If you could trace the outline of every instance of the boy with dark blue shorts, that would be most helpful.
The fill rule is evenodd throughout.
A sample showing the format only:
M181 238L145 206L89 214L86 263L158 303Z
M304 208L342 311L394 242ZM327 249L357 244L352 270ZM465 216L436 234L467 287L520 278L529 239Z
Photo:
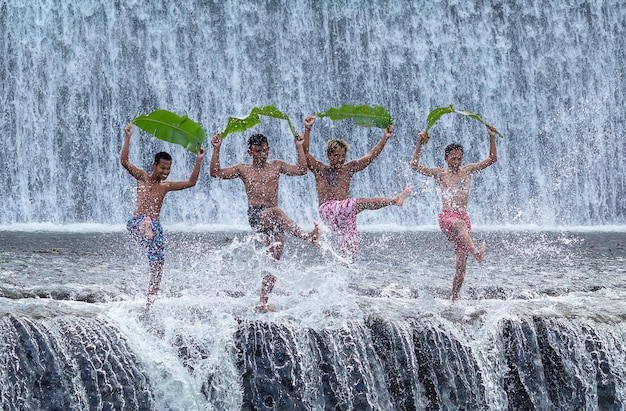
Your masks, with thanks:
M129 146L132 133L132 124L127 124L124 129L125 136L120 159L122 165L137 181L137 189L136 208L133 217L127 221L127 228L131 234L140 244L146 248L149 262L151 275L148 289L147 302L145 309L146 313L153 304L160 286L164 261L163 242L163 230L159 218L160 211L166 194L171 191L177 191L192 187L196 184L205 152L203 147L199 148L193 171L187 181L165 181L170 174L172 159L168 153L160 152L156 154L151 175L129 162Z

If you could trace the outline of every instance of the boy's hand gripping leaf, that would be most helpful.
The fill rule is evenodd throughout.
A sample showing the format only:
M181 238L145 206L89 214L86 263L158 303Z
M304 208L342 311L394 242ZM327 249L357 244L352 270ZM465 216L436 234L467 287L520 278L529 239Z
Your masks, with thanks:
M202 126L185 116L181 116L167 110L160 109L152 112L147 115L139 115L134 117L131 121L132 124L164 141L180 145L197 155L200 147L206 138L206 134Z
M223 139L229 134L237 132L242 132L255 126L256 125L261 123L260 115L262 115L279 119L286 120L294 137L296 137L297 133L288 116L275 107L270 105L261 108L257 107L253 108L248 116L244 117L229 117L226 128L220 133Z
M339 108L330 108L326 111L322 113L317 113L316 116L321 117L328 117L333 121L337 120L350 119L357 125L365 127L375 127L385 129L392 124L391 116L385 108L379 105L371 105L373 106L364 105L356 106L344 104Z

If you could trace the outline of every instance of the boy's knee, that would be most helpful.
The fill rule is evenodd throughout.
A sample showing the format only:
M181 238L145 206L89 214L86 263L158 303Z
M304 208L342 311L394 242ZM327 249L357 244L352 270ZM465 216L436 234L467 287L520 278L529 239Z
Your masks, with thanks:
M283 213L281 209L279 207L273 206L275 207L269 207L264 209L262 213L262 218L267 219L272 221L276 221Z

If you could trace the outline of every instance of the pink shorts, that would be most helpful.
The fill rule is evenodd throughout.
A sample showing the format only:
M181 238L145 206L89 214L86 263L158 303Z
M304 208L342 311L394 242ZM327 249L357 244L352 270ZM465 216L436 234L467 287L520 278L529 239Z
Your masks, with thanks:
M348 245L352 247L358 246L358 234L356 224L357 213L356 206L356 197L344 200L334 200L323 203L319 208L318 212L323 222L337 234L341 245Z
M446 236L449 241L454 241L454 246L455 252L459 251L468 252L467 248L455 234L452 228L453 223L458 220L464 221L467 225L469 234L471 235L471 224L469 216L467 212L454 211L448 210L444 210L438 215L439 225L442 231Z

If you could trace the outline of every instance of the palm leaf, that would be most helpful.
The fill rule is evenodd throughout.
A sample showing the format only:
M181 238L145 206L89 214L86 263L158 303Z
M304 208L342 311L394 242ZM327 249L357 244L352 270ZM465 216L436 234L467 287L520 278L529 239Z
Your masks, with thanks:
M455 110L451 104L450 106L446 107L439 107L434 109L428 114L426 122L427 124L425 131L427 132L443 115L451 113L455 113L467 116L476 120L485 125L489 124L481 118L478 113L462 111ZM504 137L500 132L496 130L496 132L500 137Z
M226 128L221 133L222 138L224 138L229 134L236 132L242 132L261 123L260 115L286 120L294 137L297 135L296 131L289 118L286 114L279 110L274 106L269 105L261 108L257 107L253 108L248 116L244 117L229 117Z
M356 106L344 104L339 108L330 108L325 112L315 114L319 117L327 117L334 121L336 120L351 119L357 125L365 127L374 127L386 129L388 127L392 124L390 113L382 106L378 105L367 106L369 105L362 105Z
M202 126L185 116L181 116L168 110L159 109L152 112L147 115L139 115L134 117L131 121L132 124L164 141L180 145L192 152L196 154L206 138L206 134Z

